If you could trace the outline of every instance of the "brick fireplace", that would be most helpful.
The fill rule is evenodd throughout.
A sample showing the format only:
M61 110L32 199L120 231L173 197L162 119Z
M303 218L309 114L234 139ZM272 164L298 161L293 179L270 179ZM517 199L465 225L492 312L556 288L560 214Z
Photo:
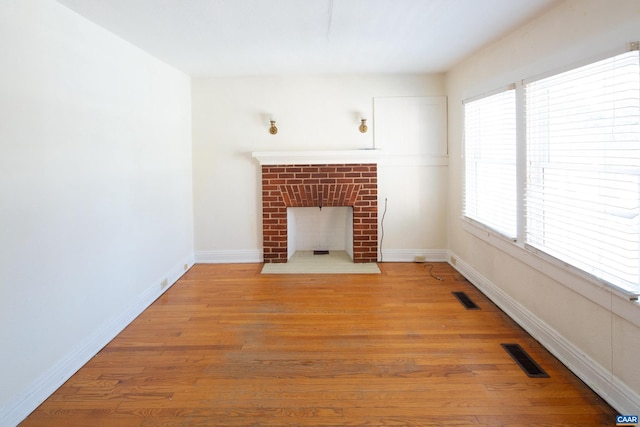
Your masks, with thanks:
M336 164L308 164L262 165L263 254L265 263L287 263L288 248L287 207L331 207L348 206L353 207L353 259L355 263L376 262L378 249L377 163Z

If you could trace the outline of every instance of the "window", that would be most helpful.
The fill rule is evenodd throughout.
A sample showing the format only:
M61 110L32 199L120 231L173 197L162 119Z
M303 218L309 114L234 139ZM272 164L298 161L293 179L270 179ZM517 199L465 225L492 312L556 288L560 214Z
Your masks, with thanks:
M464 103L465 173L463 215L514 240L518 246L559 261L568 268L575 268L635 296L640 295L640 56L635 42L633 50L561 73L518 83L515 88Z
M623 289L637 290L640 276L640 68L638 51L632 51L563 73L525 84L526 108L527 177L526 192L526 242L533 247Z
M510 238L516 238L516 138L515 89L509 89L497 94L466 102L464 106L465 138L465 156L464 215L489 227Z

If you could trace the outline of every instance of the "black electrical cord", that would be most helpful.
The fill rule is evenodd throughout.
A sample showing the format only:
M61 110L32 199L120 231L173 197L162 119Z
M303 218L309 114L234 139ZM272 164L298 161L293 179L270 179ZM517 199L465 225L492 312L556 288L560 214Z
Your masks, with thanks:
M383 262L383 254L382 250L384 235L384 221L387 210L387 198L385 198L384 210L383 213L381 221L381 229L380 250L380 262Z
M425 268L429 267L429 273L431 277L435 279L440 281L444 281L444 277L440 276L435 276L433 273L433 265L431 264L425 264Z

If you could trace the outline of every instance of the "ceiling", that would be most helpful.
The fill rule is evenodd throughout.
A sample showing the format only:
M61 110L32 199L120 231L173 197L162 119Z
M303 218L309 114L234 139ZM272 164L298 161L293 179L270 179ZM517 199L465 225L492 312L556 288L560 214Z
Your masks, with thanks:
M559 0L57 0L62 4L167 63L193 76L362 73L443 73L472 52L501 37L551 6Z

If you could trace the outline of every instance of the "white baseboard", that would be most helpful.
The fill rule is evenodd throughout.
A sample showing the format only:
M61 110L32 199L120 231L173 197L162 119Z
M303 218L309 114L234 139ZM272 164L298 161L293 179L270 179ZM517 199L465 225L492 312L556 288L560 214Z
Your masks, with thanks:
M210 251L196 251L195 258L196 263L259 263L263 262L263 255L261 250L214 250ZM433 250L425 249L389 249L382 252L382 262L416 262L416 256L423 256L427 262L447 262L449 258L448 251L443 249L437 249Z
M194 258L191 254L184 259L152 283L140 296L136 301L120 313L113 317L84 342L79 345L58 363L54 365L44 373L23 392L18 394L0 409L0 426L15 426L23 420L93 357L160 296L165 292L190 268L194 265ZM160 284L166 279L168 285L163 288Z
M381 259L378 261L385 262L415 262L417 256L422 256L426 262L447 262L449 259L449 254L447 250L441 249L383 249Z
M517 301L507 294L485 277L479 273L457 255L450 253L451 257L455 257L455 264L450 264L539 342L575 374L621 414L640 414L640 395L628 387L618 378L613 376L611 371L607 369L582 352L582 351L543 321L535 316Z
M259 263L263 262L263 255L262 250L212 250L210 251L196 251L195 256L195 263L201 263Z

